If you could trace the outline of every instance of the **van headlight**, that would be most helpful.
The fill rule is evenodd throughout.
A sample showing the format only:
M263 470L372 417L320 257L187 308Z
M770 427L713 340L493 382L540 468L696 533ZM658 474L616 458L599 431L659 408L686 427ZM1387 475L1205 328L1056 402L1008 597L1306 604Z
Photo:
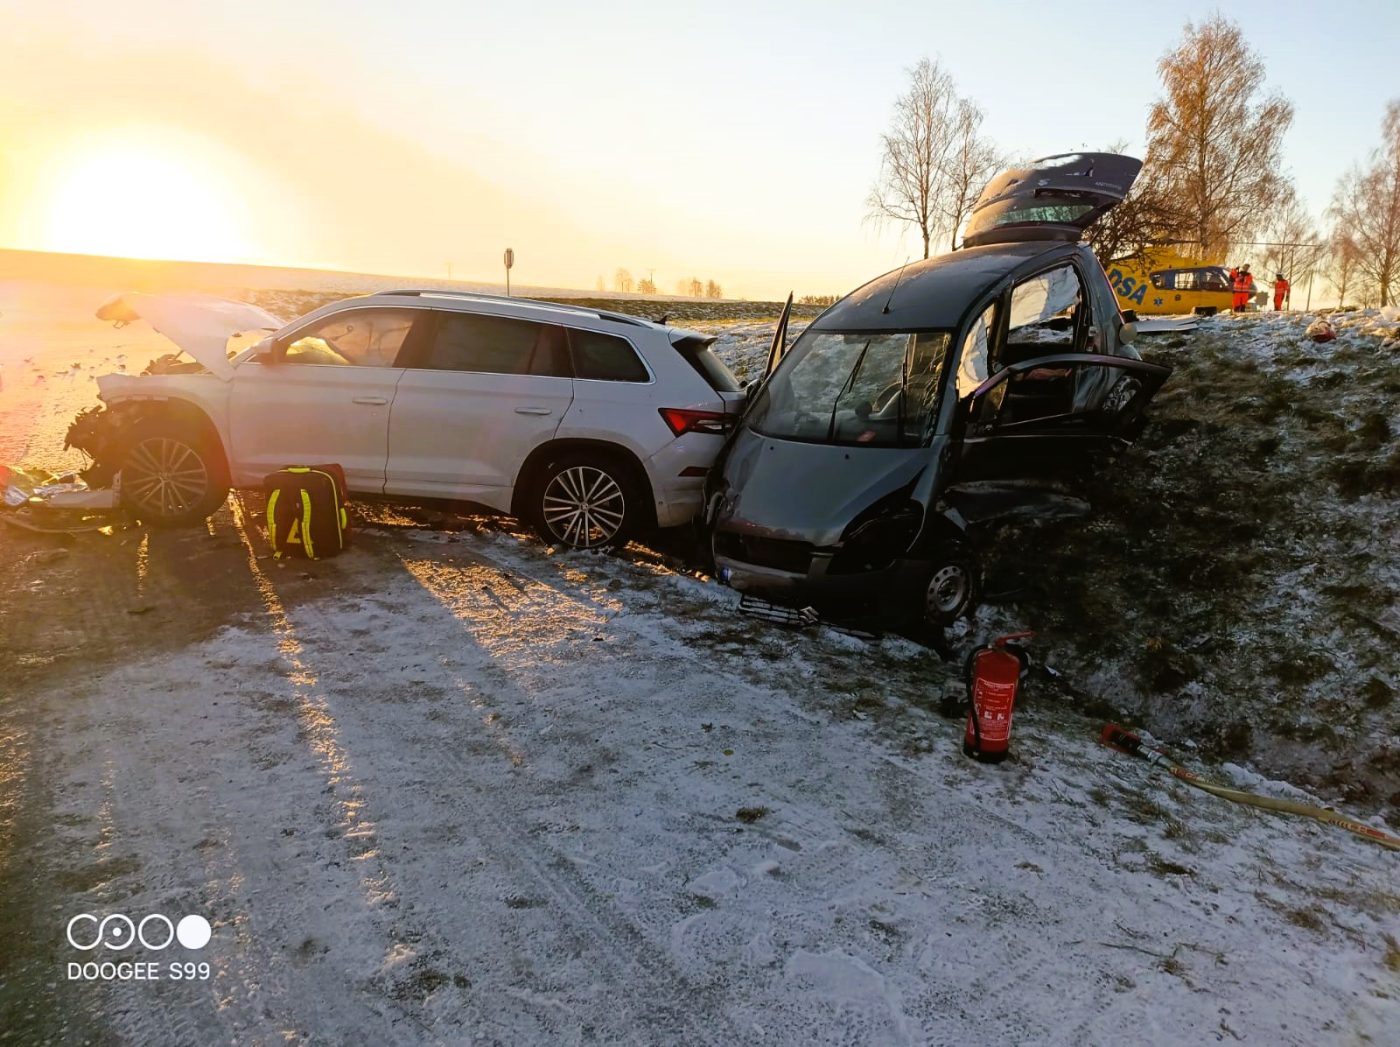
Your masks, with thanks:
M917 539L922 526L924 510L920 504L908 499L904 492L899 492L897 497L882 499L857 515L843 533L841 547L833 557L829 571L833 573L848 573L883 569L907 552Z

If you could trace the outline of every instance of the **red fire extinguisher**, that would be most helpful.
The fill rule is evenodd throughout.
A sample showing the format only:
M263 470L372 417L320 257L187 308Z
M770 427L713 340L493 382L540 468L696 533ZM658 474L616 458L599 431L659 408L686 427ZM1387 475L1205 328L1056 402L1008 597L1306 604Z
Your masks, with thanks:
M1000 637L974 650L968 658L966 672L971 706L966 724L963 747L964 753L982 762L996 763L1005 759L1008 754L1013 709L1019 684L1028 667L1029 657L1015 641L1034 637L1034 632L1021 632Z

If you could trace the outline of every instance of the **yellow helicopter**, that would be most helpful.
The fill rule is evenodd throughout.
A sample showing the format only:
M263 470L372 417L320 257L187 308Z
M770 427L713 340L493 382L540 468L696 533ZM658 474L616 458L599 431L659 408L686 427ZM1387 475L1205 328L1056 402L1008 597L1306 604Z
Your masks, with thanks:
M1222 265L1191 257L1169 249L1154 249L1142 254L1113 261L1105 266L1106 275L1118 298L1121 309L1133 309L1139 316L1182 314L1212 315L1218 312L1230 312L1233 304L1233 284L1228 270Z

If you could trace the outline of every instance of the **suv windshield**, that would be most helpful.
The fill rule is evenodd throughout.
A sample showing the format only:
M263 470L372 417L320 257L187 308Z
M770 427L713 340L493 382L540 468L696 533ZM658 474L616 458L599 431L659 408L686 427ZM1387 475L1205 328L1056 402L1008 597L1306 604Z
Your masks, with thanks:
M797 341L757 399L746 424L761 435L823 443L894 447L923 445L932 434L936 399L950 339L949 332L887 332L864 334L808 331Z

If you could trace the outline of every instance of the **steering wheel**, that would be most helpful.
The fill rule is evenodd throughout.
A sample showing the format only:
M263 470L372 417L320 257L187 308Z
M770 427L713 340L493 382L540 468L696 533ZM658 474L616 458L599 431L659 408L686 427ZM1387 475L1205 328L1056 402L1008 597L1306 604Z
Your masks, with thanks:
M898 399L902 388L910 402L914 402L927 393L928 387L935 379L934 375L920 374L911 376L907 384L895 383L890 384L877 395L873 403L870 417L877 420L890 420L896 418L899 412Z
M891 408L894 407L902 387L901 383L891 383L879 392L872 400L868 409L868 417L879 419L886 417Z

